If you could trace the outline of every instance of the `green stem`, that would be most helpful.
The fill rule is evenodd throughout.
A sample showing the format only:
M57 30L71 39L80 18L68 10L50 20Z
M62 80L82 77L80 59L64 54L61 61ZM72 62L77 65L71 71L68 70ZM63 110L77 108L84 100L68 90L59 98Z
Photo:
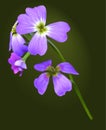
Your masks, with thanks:
M30 53L28 51L23 57L24 58L22 58L25 62L27 59L30 55ZM31 39L31 35L29 34L24 35L22 36L27 39L29 42Z
M70 80L71 80L74 85L73 87L82 105L86 113L90 120L94 119L93 118L93 117L90 112L83 98L79 89L72 76L73 75L69 75ZM57 53L63 62L66 61L59 49L49 40L48 41L53 48Z
M28 51L23 57L24 58L22 58L25 62L27 59L30 55L30 53Z
M22 36L27 39L29 42L31 40L32 36L30 34L26 34Z
M73 79L72 76L69 75L69 76L71 80L74 85L74 90L75 90L78 97L84 109L90 120L94 119L93 118L84 100L79 89L77 85Z
M60 57L63 62L65 61L65 59L58 48L48 39L48 41L53 48L55 50L56 50L57 53Z

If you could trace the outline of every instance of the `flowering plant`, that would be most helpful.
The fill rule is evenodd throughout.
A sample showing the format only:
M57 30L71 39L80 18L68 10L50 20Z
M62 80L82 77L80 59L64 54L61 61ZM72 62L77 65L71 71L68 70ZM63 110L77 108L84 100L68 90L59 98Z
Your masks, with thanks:
M11 30L10 34L10 38L9 49L12 52L10 57L8 61L11 66L11 68L16 75L18 72L21 77L22 75L24 70L27 69L26 60L32 55L36 56L37 55L42 56L46 53L48 48L47 43L49 43L57 53L60 58L62 62L60 63L55 67L52 66L52 60L50 59L34 65L34 69L38 71L43 72L39 77L34 79L34 85L40 95L43 95L45 92L49 83L49 79L51 75L52 76L54 88L54 90L57 96L63 96L68 92L72 90L72 84L79 99L85 111L90 119L92 120L93 118L83 99L78 87L73 78L72 75L79 75L79 74L71 64L72 63L67 62L60 51L51 41L51 40L47 38L49 37L53 39L58 42L64 42L68 39L68 35L67 34L70 30L71 28L69 24L63 21L52 23L48 25L46 25L46 7L42 5L32 8L27 8L26 7L25 14L20 14L17 19ZM67 76L63 75L63 73L65 73L69 75Z

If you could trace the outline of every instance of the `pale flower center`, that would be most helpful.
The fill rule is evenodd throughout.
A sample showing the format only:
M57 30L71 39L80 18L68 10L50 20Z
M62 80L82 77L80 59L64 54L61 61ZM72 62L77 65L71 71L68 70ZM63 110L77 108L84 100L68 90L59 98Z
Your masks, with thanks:
M60 71L59 67L54 68L53 66L49 66L47 69L48 74L54 76L56 76L59 72Z
M36 27L38 32L41 34L45 33L46 31L47 33L47 28L46 28L44 23L42 22L41 22L36 26L38 27Z

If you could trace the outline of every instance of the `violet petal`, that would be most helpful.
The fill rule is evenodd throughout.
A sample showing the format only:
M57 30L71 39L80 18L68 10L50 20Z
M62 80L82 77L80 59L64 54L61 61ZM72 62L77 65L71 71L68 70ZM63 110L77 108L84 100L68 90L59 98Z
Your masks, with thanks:
M54 88L55 93L59 96L61 96L65 95L65 93L72 90L72 84L70 80L62 74L59 73L55 76L53 76L53 80Z
M38 64L36 64L34 65L34 69L41 72L45 71L47 68L48 67L52 65L52 60L49 60L42 62Z
M17 34L12 36L11 47L14 53L15 53L20 56L21 56L26 52L28 51L27 47L28 46L24 45L25 41L21 35Z
M79 74L71 64L67 62L63 62L57 65L60 69L60 71L65 73L70 74L78 75Z
M47 40L46 36L42 36L37 33L36 33L31 40L28 47L28 52L29 50L30 54L35 55L39 54L41 56L45 54L47 50Z
M11 53L11 55L9 59L8 60L9 64L12 64L10 65L15 64L13 63L17 60L20 60L22 58L20 57L14 53Z
M33 8L26 8L26 12L28 16L30 16L31 19L34 20L35 24L37 22L41 22L46 23L46 7L42 5L38 6L37 6Z
M67 39L67 32L71 31L70 30L70 26L65 22L54 22L56 23L49 24L47 27L49 30L47 34L47 36L48 36L53 39L59 42L65 42Z
M46 73L42 73L39 77L34 80L34 85L36 89L37 89L39 94L42 95L44 94L47 88L49 82L49 78Z
M18 60L13 64L16 66L18 66L22 68L23 69L27 69L27 67L25 63L22 59Z
M27 15L26 14L22 14L18 16L18 22L19 22L16 28L17 33L21 34L25 34L33 32L37 31L36 30L34 21Z

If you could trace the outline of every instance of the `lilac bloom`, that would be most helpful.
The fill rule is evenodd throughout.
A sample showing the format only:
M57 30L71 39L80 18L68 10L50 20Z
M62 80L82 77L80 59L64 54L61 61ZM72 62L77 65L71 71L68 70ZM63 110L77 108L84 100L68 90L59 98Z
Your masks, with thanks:
M72 84L70 80L65 76L61 73L63 72L64 73L77 75L79 74L70 63L66 62L63 62L59 64L54 68L52 65L52 61L50 60L37 64L35 64L34 69L38 71L43 72L39 77L34 80L34 85L36 89L37 89L39 94L42 95L44 94L46 90L49 83L49 79L52 74L52 77L54 86L54 90L55 92L58 96L62 96L66 94L65 93L72 90Z
M26 14L22 14L18 16L18 21L19 23L16 28L17 32L20 34L34 33L34 34L30 42L29 43L28 47L28 51L33 55L39 54L41 56L45 54L47 50L47 36L59 42L64 42L66 41L68 36L67 37L67 32L71 31L70 30L70 27L66 22L62 21L57 22L53 23L50 24L46 26L46 7L42 5L40 6L39 6L32 8L26 8Z
M23 37L19 34L16 32L16 27L18 22L16 20L16 22L12 28L11 32L10 33L10 39L9 48L9 52L11 50L18 55L21 56L26 52L28 51L26 50L28 50L26 45L24 45L25 41Z
M25 69L27 69L27 67L25 63L22 59L21 57L14 53L11 53L11 55L9 59L8 60L8 61L11 66L12 71L13 69L14 74L20 73L18 74L21 76L22 76L24 68Z

